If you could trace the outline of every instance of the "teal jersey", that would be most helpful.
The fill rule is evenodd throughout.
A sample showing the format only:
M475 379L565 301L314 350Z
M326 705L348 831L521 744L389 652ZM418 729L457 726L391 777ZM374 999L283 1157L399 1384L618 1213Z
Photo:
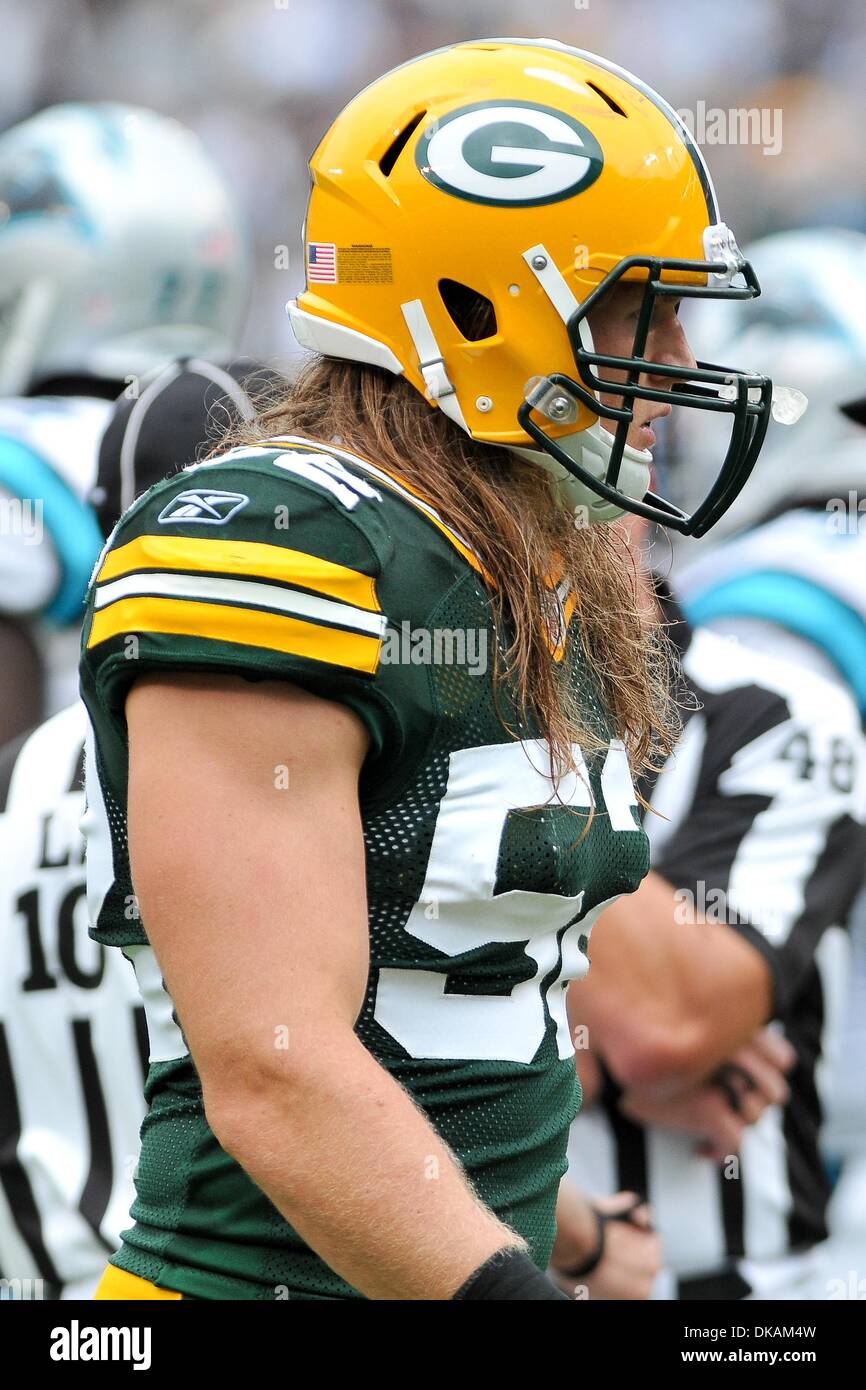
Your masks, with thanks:
M590 927L605 904L636 887L649 867L625 750L610 731L563 596L552 593L549 643L563 680L575 683L586 715L604 740L604 753L574 751L575 769L552 788L547 745L520 717L505 681L494 694L496 642L489 586L481 562L426 501L379 467L346 452L294 437L236 450L177 475L144 495L124 517L96 567L83 638L82 688L92 724L88 765L88 887L94 938L123 949L134 963L148 1018L151 1060L132 1226L114 1263L163 1287L201 1298L345 1298L359 1295L322 1262L218 1143L208 1124L197 1071L135 905L126 840L127 746L122 703L137 675L184 670L285 680L352 709L369 731L369 749L359 783L368 890L370 972L356 1034L378 1062L409 1093L460 1161L480 1198L525 1238L538 1265L547 1265L554 1237L556 1196L579 1092L565 1008L565 985L587 971Z

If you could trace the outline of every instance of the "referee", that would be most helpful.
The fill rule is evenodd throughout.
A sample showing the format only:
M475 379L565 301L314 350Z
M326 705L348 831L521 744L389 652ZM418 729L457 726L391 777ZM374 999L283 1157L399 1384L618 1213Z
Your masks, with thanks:
M593 1101L576 1120L571 1135L569 1178L592 1191L627 1187L649 1199L662 1239L665 1270L655 1296L680 1299L823 1298L818 1249L825 1238L829 1189L819 1150L824 1081L840 1027L848 954L845 920L864 875L866 754L857 707L843 684L702 629L691 632L663 585L656 587L692 694L680 743L654 785L643 790L657 813L645 813L654 869L637 892L606 912L593 935L593 968L589 979L571 987L571 1014L590 1046L578 1054L579 1069ZM756 1102L777 1098L756 1120Z

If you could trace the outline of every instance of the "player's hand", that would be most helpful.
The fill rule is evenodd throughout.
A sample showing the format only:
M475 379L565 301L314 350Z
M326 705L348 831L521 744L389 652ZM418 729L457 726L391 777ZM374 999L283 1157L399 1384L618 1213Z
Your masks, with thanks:
M635 1193L623 1192L610 1197L595 1199L592 1204L595 1209L611 1218L604 1222L602 1256L595 1268L585 1276L576 1276L552 1269L551 1274L558 1286L572 1298L579 1296L584 1289L593 1300L648 1300L661 1265L661 1239L653 1229L650 1209L646 1203L639 1203Z

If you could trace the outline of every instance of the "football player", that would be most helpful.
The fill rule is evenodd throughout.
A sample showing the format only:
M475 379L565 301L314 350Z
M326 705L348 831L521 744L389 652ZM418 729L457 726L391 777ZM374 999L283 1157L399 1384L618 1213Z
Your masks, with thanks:
M569 1124L579 1103L563 986L587 971L590 928L605 904L638 886L649 860L630 776L671 740L665 667L638 612L633 562L613 519L629 509L693 534L711 527L746 480L769 422L773 389L766 377L694 362L675 310L682 296L753 297L758 281L721 220L704 160L673 110L641 81L604 60L549 40L494 39L453 45L404 64L370 85L339 115L315 152L305 238L307 289L289 308L295 335L314 353L282 404L229 452L157 487L126 514L97 568L85 625L82 687L92 723L88 759L88 890L94 937L133 960L147 1013L152 1063L133 1218L97 1296L130 1299L564 1299L547 1275ZM706 499L688 515L649 489L654 420L677 405L727 414L732 436Z
M78 701L0 753L0 1255L0 1277L16 1297L89 1298L128 1217L148 1061L147 1032L135 977L121 954L89 941L80 822L84 808L83 765L86 713ZM228 425L253 418L251 395L273 385L253 363L241 361L228 370L216 363L173 363L144 380L138 398L118 402L102 441L92 503L104 537L108 535L126 501L199 456Z
M0 658L6 653L3 682L17 669L11 694L0 688L0 743L77 696L78 641L87 582L103 541L88 496L94 481L98 444L113 402L124 388L135 396L141 377L181 353L224 361L232 352L247 292L247 257L231 195L196 137L173 120L128 105L75 103L51 108L0 135Z

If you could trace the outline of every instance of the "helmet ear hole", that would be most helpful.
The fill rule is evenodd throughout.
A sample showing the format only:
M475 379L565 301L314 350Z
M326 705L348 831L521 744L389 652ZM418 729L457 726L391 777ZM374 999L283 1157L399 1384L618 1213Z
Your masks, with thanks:
M455 325L467 341L479 341L494 336L498 330L495 308L491 300L479 292L464 284L450 279L441 279L438 284L440 294L446 309Z

